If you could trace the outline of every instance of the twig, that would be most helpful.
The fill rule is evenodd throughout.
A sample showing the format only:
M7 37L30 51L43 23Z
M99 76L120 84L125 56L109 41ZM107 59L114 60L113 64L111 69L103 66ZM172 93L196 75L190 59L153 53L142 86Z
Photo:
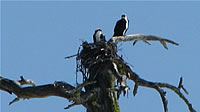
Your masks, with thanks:
M68 59L79 55L77 54L69 56L68 56L63 59Z
M133 92L134 97L137 93L138 88L138 84L136 82L135 84Z

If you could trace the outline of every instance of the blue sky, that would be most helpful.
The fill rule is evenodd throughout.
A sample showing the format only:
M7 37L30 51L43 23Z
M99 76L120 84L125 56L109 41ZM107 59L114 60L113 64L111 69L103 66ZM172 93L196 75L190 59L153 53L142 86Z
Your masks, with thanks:
M135 47L129 42L121 44L119 54L124 55L124 59L130 64L133 65L132 70L139 74L144 79L152 81L166 82L170 84L177 85L180 77L184 78L184 85L190 94L186 96L193 105L196 110L200 112L199 103L200 91L199 82L200 76L199 72L200 62L200 49L199 45L200 37L200 2L67 2L62 1L58 2L1 2L1 75L11 79L18 79L21 75L27 78L34 80L37 85L52 83L55 81L65 81L75 86L75 58L65 60L64 57L75 54L83 40L92 42L92 35L97 28L101 28L105 34L107 39L111 38L116 21L120 18L121 14L126 13L130 21L130 26L127 34L139 33L156 35L173 40L181 45L179 47L168 44L169 50L164 49L159 42L152 42L151 47L139 41ZM0 92L1 96L1 112L34 112L38 111L59 112L67 112L63 108L71 103L62 98L54 97L39 99L22 100L10 106L8 104L11 100L15 98L15 95L10 95L4 92ZM122 96L120 99L121 112L126 112L163 112L163 107L162 102L158 93L154 90L148 88L140 87L137 95L133 97L132 92L134 84L130 80L129 85L131 87L128 98ZM186 104L172 91L167 90L167 95L169 112L188 112ZM69 112L83 112L86 110L81 106L69 108ZM78 79L81 81L80 73Z

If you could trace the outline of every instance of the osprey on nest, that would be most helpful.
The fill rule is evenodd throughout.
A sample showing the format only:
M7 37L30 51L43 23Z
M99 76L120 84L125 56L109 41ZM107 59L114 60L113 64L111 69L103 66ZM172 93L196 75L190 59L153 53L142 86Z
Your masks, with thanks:
M95 30L95 33L93 35L93 39L94 43L99 42L105 42L106 40L105 41L105 36L102 31L101 29L99 29Z

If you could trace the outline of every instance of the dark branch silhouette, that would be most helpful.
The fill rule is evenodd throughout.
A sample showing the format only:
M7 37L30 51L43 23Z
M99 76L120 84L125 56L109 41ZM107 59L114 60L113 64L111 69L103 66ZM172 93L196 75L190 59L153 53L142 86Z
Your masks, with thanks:
M115 37L111 37L113 38L107 42L101 42L91 43L83 42L81 51L76 54L71 56L65 57L65 60L76 56L77 66L77 72L81 73L83 77L83 82L76 87L72 86L65 82L54 82L53 84L39 85L36 86L32 80L28 80L21 77L21 80L16 81L2 77L0 77L0 89L10 94L14 93L17 97L12 101L8 104L12 104L20 99L41 98L51 96L56 96L68 99L72 104L64 108L68 109L73 106L78 105L82 105L87 108L87 112L120 112L120 108L118 103L121 93L125 96L130 88L129 87L126 82L128 80L132 80L135 84L133 94L135 96L139 87L141 86L154 89L160 94L163 103L164 111L168 112L166 93L163 88L169 89L175 92L186 104L190 112L196 112L192 105L183 94L181 91L181 88L187 95L188 93L183 86L183 79L181 76L178 87L174 86L167 83L155 82L148 81L140 77L134 72L131 69L128 65L117 53L117 43L122 42L130 41L134 41L133 45L138 41L142 41L148 44L151 44L147 41L160 41L164 48L168 49L166 42L176 45L178 44L170 40L155 36L144 35L140 34L134 34L136 35L131 35ZM32 86L26 87L22 86L27 84Z

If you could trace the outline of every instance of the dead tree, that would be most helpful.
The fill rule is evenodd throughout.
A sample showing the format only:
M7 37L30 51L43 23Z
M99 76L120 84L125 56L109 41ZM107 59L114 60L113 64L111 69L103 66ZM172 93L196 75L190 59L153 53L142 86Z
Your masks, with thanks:
M69 100L72 104L64 108L68 109L73 106L78 105L83 105L87 110L87 112L120 112L118 100L121 94L125 95L129 89L129 87L126 82L127 80L131 80L135 83L133 93L134 97L135 96L139 87L141 86L154 89L160 94L163 104L164 112L168 112L167 104L166 93L163 88L169 89L175 92L187 105L190 112L196 112L192 105L186 98L181 91L181 88L187 95L188 93L183 86L183 78L180 78L179 84L177 87L167 83L155 82L148 81L140 77L134 72L131 69L128 65L117 53L117 43L122 42L130 41L134 41L133 44L134 46L138 41L142 41L150 45L149 41L159 41L163 45L165 49L169 49L168 48L166 43L170 43L175 45L179 45L178 44L170 40L155 36L149 35L137 34L129 35L116 37L112 37L109 41L105 42L101 42L93 43L83 42L81 46L81 51L75 55L67 57L66 58L76 57L77 65L77 72L81 73L83 77L83 82L75 87L65 82L54 82L53 84L41 85L35 85L32 80L24 79L22 76L20 80L13 80L2 77L0 77L0 89L10 94L14 94L18 97L10 102L9 105L22 99L38 98L42 98L50 96L56 96L65 98ZM26 84L32 85L26 88L22 86Z

